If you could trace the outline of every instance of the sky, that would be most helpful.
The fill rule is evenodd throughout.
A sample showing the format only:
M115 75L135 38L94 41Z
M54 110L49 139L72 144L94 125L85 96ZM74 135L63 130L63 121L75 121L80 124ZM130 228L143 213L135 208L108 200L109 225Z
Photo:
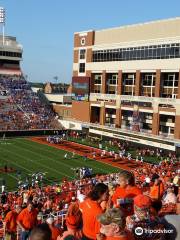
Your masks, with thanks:
M6 8L6 16L5 35L16 37L18 42L23 45L23 59L21 65L24 74L28 76L28 81L35 82L55 82L54 76L58 77L58 82L63 82L70 83L72 78L73 48L73 38L75 32L90 30L97 30L126 25L176 17L180 17L180 1L178 0L122 0L91 0L89 1L83 0L0 0L0 6Z

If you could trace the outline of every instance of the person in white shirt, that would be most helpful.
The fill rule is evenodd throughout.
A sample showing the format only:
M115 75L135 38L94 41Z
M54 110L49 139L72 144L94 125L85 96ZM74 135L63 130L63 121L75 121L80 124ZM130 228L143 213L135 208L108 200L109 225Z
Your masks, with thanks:
M177 202L177 198L174 192L174 189L171 187L170 186L167 190L167 193L164 199L163 198L163 203L164 205L167 204L171 204L169 203L176 204Z

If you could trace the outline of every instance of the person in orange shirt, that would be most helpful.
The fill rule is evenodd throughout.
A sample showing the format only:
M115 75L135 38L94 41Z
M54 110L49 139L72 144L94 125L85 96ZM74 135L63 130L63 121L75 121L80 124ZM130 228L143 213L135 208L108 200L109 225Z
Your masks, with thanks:
M51 231L51 240L57 240L57 237L62 234L62 233L59 228L55 227L54 224L54 218L50 217L45 221L48 223L48 224Z
M125 172L120 173L119 178L119 187L117 187L112 197L112 200L114 207L121 207L126 215L130 215L133 214L133 198L142 193L141 189L140 189L136 186L135 185L135 179L133 174L129 172L123 171Z
M150 199L159 200L162 198L164 191L164 187L162 181L158 178L156 178L153 185L150 189L150 194L148 195L152 198Z
M81 228L79 227L80 225L79 219L72 215L66 217L66 221L67 231L63 232L63 235L58 237L57 240L62 240L71 239L82 240L83 235L82 232Z
M73 203L69 206L68 211L66 215L65 222L65 223L67 227L67 231L64 232L63 235L58 237L57 240L63 240L71 238L72 239L81 240L82 238L82 214L79 208L79 207L78 203Z
M19 212L20 214L21 208L21 207L17 205L15 208L15 210L13 210L7 213L7 214L4 220L4 230L5 240L14 240L16 239L17 227L17 221L16 223Z
M133 240L133 235L129 232L125 230L126 222L124 213L118 208L111 208L113 209L108 209L105 213L98 216L98 219L101 224L100 231L100 237L97 238L97 240L99 239L112 240ZM103 237L104 235L104 239Z
M23 209L19 215L18 215L17 219L17 223L20 228L21 228L22 232L21 236L21 240L25 240L28 239L30 233L33 227L36 226L37 222L37 216L38 212L33 206L32 202L28 202L27 207L28 208Z
M95 240L97 238L97 234L99 234L100 227L100 223L98 222L97 217L98 215L103 213L103 211L100 205L102 203L100 202L107 201L109 197L109 195L108 186L102 183L98 183L88 195L88 198L86 199L81 203L80 204L80 209L82 213L83 223L83 232L84 236L83 239L93 239Z

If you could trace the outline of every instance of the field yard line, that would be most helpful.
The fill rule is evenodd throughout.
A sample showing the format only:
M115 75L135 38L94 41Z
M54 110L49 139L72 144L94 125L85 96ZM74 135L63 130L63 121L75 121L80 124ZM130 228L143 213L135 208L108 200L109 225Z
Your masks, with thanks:
M71 166L68 164L66 164L62 162L60 162L51 158L47 156L45 157L48 158L52 161L53 161L58 164L63 165L69 168ZM50 151L46 149L47 150L42 149L45 151L47 151L51 153L51 154L55 154L56 153L50 152ZM29 146L29 144L24 142L23 140L23 144ZM42 156L40 154L33 152L33 154L36 154ZM40 149L38 147L34 146L32 147ZM31 152L33 151L26 149L24 149L24 150L32 151ZM42 144L41 144L42 146L44 145Z
M88 164L94 168L95 169L97 169L102 171L102 168L100 168L96 166L92 166L93 163L88 162ZM67 166L69 169L69 165L58 161L53 159L53 161L59 164L61 164ZM76 163L79 163L79 160L73 159L71 157L70 161L72 161ZM48 149L44 150L44 149L43 150L51 153L52 154L56 155L55 154L55 153L50 152ZM29 145L23 142L23 144L28 145L29 147ZM76 153L76 155L80 156L82 155L80 155ZM48 144L49 147L53 147L54 148L53 146L49 146ZM73 152L67 151L68 152L72 153ZM48 158L50 157L45 156ZM44 145L42 144L41 144L42 146ZM60 151L62 150L60 149L59 149ZM107 171L109 170L104 170ZM100 162L99 160L98 162ZM112 165L111 167L113 167ZM114 168L116 168L115 166Z
M43 167L55 172L63 176L66 176L72 178L70 179L75 179L69 175L66 174L61 172L62 171L58 171L41 163L37 161L34 161L28 158L25 159L28 159L34 163L38 165L43 166ZM41 156L43 155L34 152L28 149L24 149L22 150L30 152L39 156ZM16 148L22 149L22 148L16 145L13 146ZM48 157L46 158L49 158L52 162L52 159ZM42 157L40 158L44 159ZM69 166L68 167L69 169Z
M10 162L15 165L21 168L26 170L31 173L35 173L34 172L25 167L23 167L23 166L12 161L8 160L8 162ZM54 182L55 181L49 180L47 177L46 180L50 182ZM14 153L16 155L22 157L20 154ZM6 149L5 151L10 152L12 152Z
M19 179L13 175L9 173L8 172L8 176L9 176L17 180Z

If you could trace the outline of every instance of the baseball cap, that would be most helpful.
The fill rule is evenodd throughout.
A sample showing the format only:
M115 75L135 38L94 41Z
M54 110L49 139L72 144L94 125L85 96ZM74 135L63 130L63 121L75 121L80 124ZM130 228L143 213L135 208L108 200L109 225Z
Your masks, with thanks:
M118 224L121 228L125 227L125 217L123 212L118 208L111 208L113 209L109 209L104 213L98 216L97 218L100 223L104 225L108 225L112 223Z
M145 195L141 194L137 196L134 198L134 205L140 208L147 208L151 206L151 198Z

